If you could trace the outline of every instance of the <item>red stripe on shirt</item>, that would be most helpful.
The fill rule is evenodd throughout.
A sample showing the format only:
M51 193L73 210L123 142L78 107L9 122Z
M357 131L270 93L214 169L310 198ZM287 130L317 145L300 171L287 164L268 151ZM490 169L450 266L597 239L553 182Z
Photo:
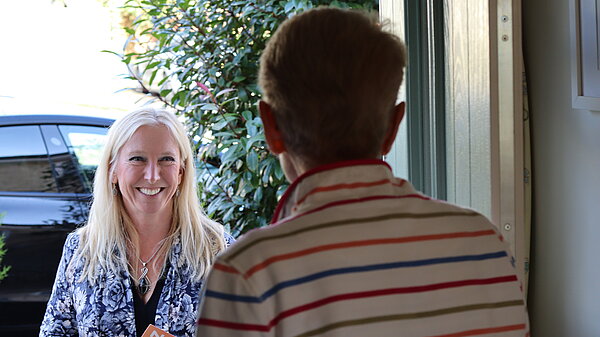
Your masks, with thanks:
M320 207L315 208L303 213L298 214L294 216L288 217L271 224L275 225L279 225L296 219L300 217L326 209L331 207L350 204L357 203L367 202L376 200L393 199L397 199L412 198L426 200L432 200L428 197L420 194L410 194L406 195L384 195L374 196L362 198L342 200L326 204ZM278 219L275 216L274 219Z
M459 238L484 236L489 235L495 235L495 230L484 230L482 231L446 233L425 235L397 238L375 239L337 243L313 247L295 252L273 256L247 270L244 274L244 278L249 278L255 273L276 262L300 257L329 250L342 249L346 248L366 246L386 244L393 244L413 242L424 241Z
M296 204L297 205L301 204L311 195L322 192L327 192L345 189L351 189L369 187L391 183L393 181L389 179L384 179L379 181L369 182L345 183L333 185L314 188L301 198Z
M268 332L270 329L270 327L264 325L246 324L230 322L223 321L203 318L200 318L197 323L199 325L204 325L216 327L247 331L257 331Z
M353 160L333 163L320 166L309 170L305 172L294 180L286 190L280 200L274 212L273 217L271 223L274 223L278 221L283 207L290 195L295 190L296 186L300 184L304 179L315 174L339 168L354 166L375 165L385 165L391 172L391 166L384 161L377 159L367 159L365 160Z
M393 182L392 184L395 186L402 187L406 182L407 181L403 179L399 179L400 181L399 183Z
M360 292L342 294L333 296L302 305L282 312L274 318L266 325L246 324L210 319L202 318L198 321L198 325L204 325L231 329L249 331L259 331L268 332L281 321L285 318L335 302L348 300L390 295L422 292L439 290L449 288L477 285L485 285L517 281L517 277L514 274L505 276L482 279L475 279L455 281L419 286L383 289ZM458 335L433 336L431 337L448 337L473 336L468 334L462 335ZM483 331L484 329L470 331ZM500 332L509 330L497 330ZM501 327L495 329L505 328L507 327ZM518 325L524 328L524 325Z
M276 325L283 319L305 311L311 310L331 303L347 300L390 295L423 292L459 287L475 285L486 285L498 283L503 283L517 281L517 277L513 275L504 276L484 279L476 279L455 281L419 286L383 289L377 290L342 294L333 296L319 300L281 312L281 313L268 323L268 327L270 328Z
M221 263L214 263L213 266L213 268L224 272L236 274L239 274L239 272L234 268L220 264Z
M516 325L512 325L496 327L470 330L456 333L440 335L432 336L429 337L458 337L475 336L493 333L505 332L510 331L521 330L526 328L526 324L518 324Z

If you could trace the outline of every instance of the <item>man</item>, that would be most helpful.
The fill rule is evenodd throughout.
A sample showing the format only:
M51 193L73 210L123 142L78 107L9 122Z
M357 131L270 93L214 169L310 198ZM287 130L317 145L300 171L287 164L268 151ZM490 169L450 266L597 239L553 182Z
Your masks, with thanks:
M275 211L272 226L249 233L219 258L205 285L205 297L199 321L198 336L472 336L483 335L524 337L529 333L525 303L506 245L491 223L479 213L420 195L406 180L393 177L390 167L379 159L390 150L404 113L404 103L396 104L397 94L402 81L405 56L402 42L364 14L346 10L319 7L285 21L271 39L261 58L259 83L265 93L260 108L269 149L278 156L290 185Z

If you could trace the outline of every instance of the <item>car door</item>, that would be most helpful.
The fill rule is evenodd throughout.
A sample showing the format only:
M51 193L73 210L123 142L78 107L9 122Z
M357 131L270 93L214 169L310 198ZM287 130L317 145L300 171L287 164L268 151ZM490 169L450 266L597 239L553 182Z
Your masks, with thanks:
M1 220L0 233L4 235L7 252L2 263L11 267L8 277L2 281L0 288L0 302L42 302L48 299L61 252L65 236L85 219L80 203L78 194L83 192L83 184L77 176L77 171L65 144L60 139L60 134L54 132L52 138L53 142L46 142L45 134L57 126L18 125L0 127L0 211L3 215Z
M15 331L36 331L40 324L45 306L50 295L66 235L87 220L93 178L105 141L107 130L106 126L63 124L33 124L0 126L0 215L0 233L5 236L6 254L1 264L11 267L8 277L0 282L0 333Z

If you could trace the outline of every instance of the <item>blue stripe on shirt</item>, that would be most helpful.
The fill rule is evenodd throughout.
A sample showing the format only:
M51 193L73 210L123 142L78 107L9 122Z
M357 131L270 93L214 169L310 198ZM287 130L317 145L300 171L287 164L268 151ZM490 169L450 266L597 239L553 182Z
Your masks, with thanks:
M248 296L242 296L207 290L205 296L230 301L253 303L260 303L272 296L282 289L298 285L334 275L382 270L400 268L415 267L438 264L471 261L478 261L506 257L507 253L503 251L476 255L468 255L427 259L411 261L404 261L380 264L342 268L327 270L291 280L282 282L277 284L258 297Z

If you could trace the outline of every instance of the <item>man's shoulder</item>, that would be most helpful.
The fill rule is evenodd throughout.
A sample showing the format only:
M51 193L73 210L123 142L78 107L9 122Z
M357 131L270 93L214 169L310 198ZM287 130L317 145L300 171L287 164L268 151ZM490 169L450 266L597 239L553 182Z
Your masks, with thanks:
M272 240L272 237L277 237L283 227L270 225L265 227L254 229L245 233L231 242L228 248L223 253L219 255L220 260L228 262L234 260L234 259L250 249L258 245L263 245Z
M456 216L463 216L472 218L476 222L480 222L480 223L493 226L491 221L485 215L478 211L468 207L462 206L447 201L431 198L419 201L418 205L415 205L415 211L424 215L429 214L436 215L436 218L443 218L445 214L449 217Z
M383 206L377 205L377 210L367 210L362 207L351 207L335 208L282 220L278 223L251 231L243 235L220 256L220 262L233 268L251 265L267 260L278 259L280 255L288 255L317 247L349 241L364 240L368 237L375 238L410 237L438 233L485 231L494 241L498 241L499 233L496 227L482 214L472 209L433 199L424 199L406 206L398 207L392 202ZM397 226L401 223L408 224L405 226ZM378 225L385 221L387 225Z

